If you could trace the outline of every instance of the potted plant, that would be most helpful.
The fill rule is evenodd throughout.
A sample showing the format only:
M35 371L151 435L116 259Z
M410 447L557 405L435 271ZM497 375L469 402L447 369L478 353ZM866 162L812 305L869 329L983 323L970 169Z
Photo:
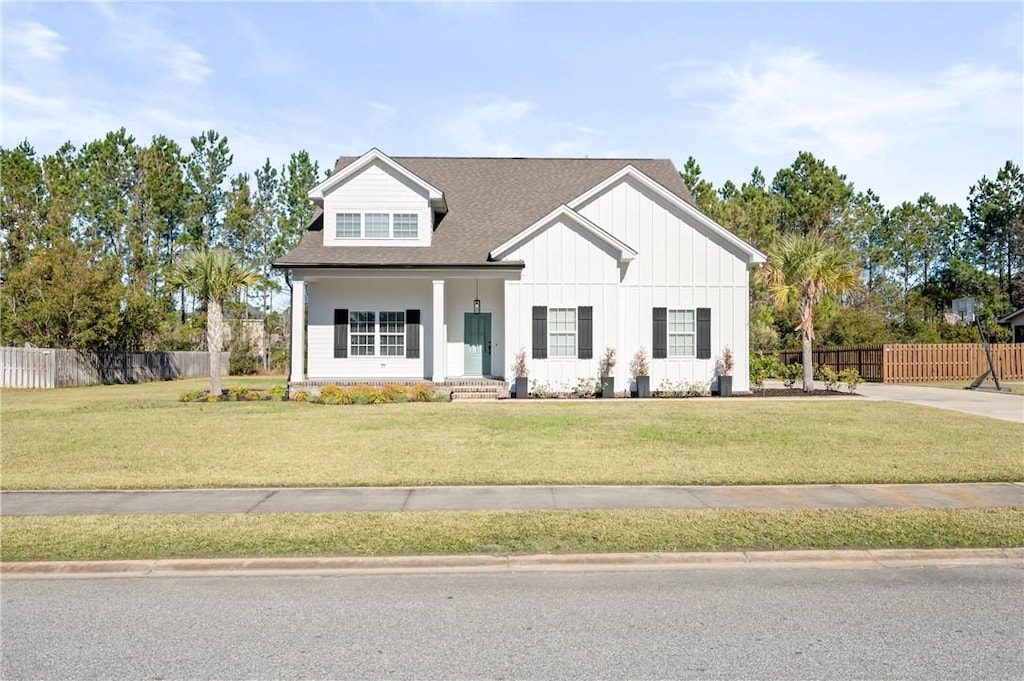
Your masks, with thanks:
M649 362L648 356L645 348L641 346L634 355L630 365L630 370L636 381L637 389L637 396L640 398L648 398L651 396L650 387Z
M614 368L616 364L616 352L614 348L606 347L604 354L599 361L601 389L601 397L606 398L614 398Z
M734 359L732 351L729 346L725 346L718 364L718 393L720 397L732 397L732 377L731 373L734 366Z
M525 349L521 347L515 356L512 369L515 379L515 395L516 399L524 399L529 397L528 382L528 372Z

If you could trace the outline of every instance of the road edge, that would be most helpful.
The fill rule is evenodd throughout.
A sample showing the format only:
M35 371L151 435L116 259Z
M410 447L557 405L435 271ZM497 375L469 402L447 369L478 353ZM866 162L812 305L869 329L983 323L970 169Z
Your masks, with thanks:
M894 568L930 566L1003 565L1024 568L1024 547L1011 548L941 549L863 549L650 553L544 554L495 556L489 555L354 557L313 557L76 561L0 562L0 579L184 577L357 574L388 573L554 571L703 569L716 568L844 568L857 567Z

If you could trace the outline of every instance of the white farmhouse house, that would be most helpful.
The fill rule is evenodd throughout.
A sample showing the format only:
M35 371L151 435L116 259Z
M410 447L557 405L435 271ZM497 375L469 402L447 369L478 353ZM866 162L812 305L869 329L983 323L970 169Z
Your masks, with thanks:
M617 350L616 388L630 385L629 358L642 346L648 351L652 386L665 380L714 384L717 362L727 345L734 353L733 390L749 391L748 313L750 268L764 262L766 256L700 212L670 160L617 159L389 157L375 148L359 158L340 157L334 173L308 193L319 209L299 245L273 265L286 272L291 288L292 320L290 382L291 387L358 381L458 381L512 378L511 365L520 348L526 351L530 379L554 386L575 386L578 379L597 377L599 357L609 348Z

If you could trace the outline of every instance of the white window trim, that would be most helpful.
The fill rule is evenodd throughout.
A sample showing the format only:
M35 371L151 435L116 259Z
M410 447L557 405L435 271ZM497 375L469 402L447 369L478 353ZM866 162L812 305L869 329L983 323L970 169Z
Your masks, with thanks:
M554 359L576 358L578 355L578 335L579 331L577 313L577 308L573 307L563 307L561 308L549 307L548 312L548 357ZM567 312L571 314L572 326L572 333L563 331L555 331L555 312ZM556 336L571 336L572 340L572 347L568 350L567 354L555 354L556 345L554 341Z
M666 315L667 345L667 357L672 358L696 358L696 308L669 308ZM682 312L688 312L692 314L693 331L687 332L672 332L672 319L673 313L680 313ZM673 336L678 337L691 337L692 341L691 345L693 352L689 354L681 354L672 352L673 345L672 340Z
M349 357L357 359L372 358L405 358L407 349L406 345L405 328L407 323L405 310L350 310L349 314L348 337ZM357 345L352 338L356 336L372 335L373 343L373 354L357 354L353 351ZM373 331L354 331L355 325L354 318L361 314L373 314ZM395 332L385 332L381 327L388 322L383 322L381 317L385 314L391 314L398 315L397 321L391 323L399 325L399 330ZM400 340L397 345L393 343L385 346L385 337L396 337ZM385 347L401 349L401 353L385 354L383 351ZM358 347L367 347L362 342Z
M419 213L413 212L357 211L347 211L343 210L335 212L335 222L334 237L336 241L360 240L377 241L387 240L408 241L417 241L420 237ZM387 234L383 236L367 236L367 217L382 215L387 218ZM339 227L340 219L343 215L347 216L352 215L358 216L359 224L359 234L355 236L344 236L339 234ZM412 217L416 232L410 236L395 236L395 217L400 215L407 218Z

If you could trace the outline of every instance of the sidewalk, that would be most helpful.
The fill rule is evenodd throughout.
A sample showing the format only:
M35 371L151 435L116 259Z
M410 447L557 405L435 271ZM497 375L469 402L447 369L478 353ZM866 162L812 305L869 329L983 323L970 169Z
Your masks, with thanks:
M814 509L837 508L954 508L1024 506L1024 483L985 483L861 485L707 486L502 486L354 488L281 488L103 491L9 491L0 493L0 516L176 514L217 513L377 512L460 510L675 509Z

